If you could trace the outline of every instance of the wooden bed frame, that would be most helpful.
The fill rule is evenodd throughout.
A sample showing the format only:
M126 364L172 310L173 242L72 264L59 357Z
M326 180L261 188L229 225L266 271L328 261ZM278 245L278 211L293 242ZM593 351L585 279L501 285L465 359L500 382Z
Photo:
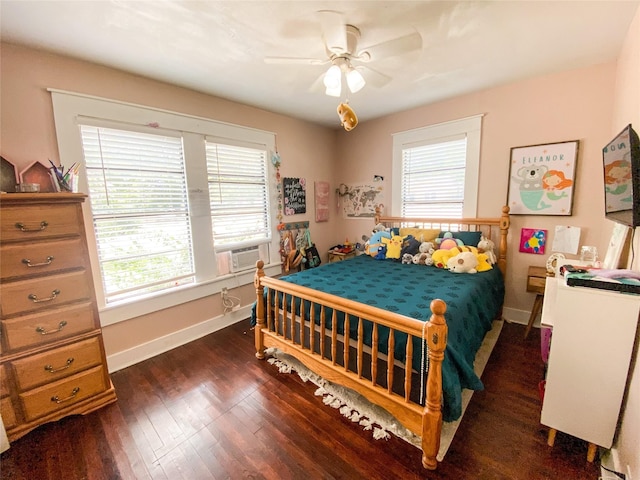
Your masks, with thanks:
M255 338L256 358L265 359L265 348L274 347L298 359L309 369L329 381L353 389L373 403L385 409L410 431L422 438L422 465L428 469L436 469L442 424L441 402L442 394L442 365L447 339L447 327L444 316L447 307L444 301L435 298L431 303L431 319L426 323L406 316L266 276L263 269L265 263L258 261L254 282L257 296ZM376 216L375 224L381 223L387 226L406 226L454 231L482 231L484 235L493 240L496 246L497 265L504 277L506 270L507 236L510 223L509 207L505 205L499 218L449 219L402 218ZM411 399L412 376L420 366L412 365L413 351L412 337L422 338L428 348L428 369L426 385L421 384L426 390L424 406ZM349 331L350 316L358 319L358 338L343 342L335 327L337 311L345 313L344 330ZM320 305L320 318L315 318L315 309L310 309L310 318L305 318L304 310L290 312L282 308L283 303L298 299ZM394 332L402 332L408 335L406 352L403 359L394 358ZM378 326L390 328L388 357L378 352ZM363 343L363 319L373 322L373 340L370 350ZM275 307L266 309L264 300L265 288L269 295L278 292L274 297ZM405 392L397 393L393 388L395 375L404 375L401 380ZM331 327L326 327L325 310L332 309ZM377 381L386 369L386 382ZM402 365L400 373L397 367L399 360Z

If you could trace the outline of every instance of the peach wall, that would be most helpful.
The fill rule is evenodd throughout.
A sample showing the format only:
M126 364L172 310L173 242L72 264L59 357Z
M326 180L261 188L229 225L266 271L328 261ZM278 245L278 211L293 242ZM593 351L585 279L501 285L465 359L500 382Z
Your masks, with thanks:
M572 216L547 216L513 215L512 221L505 307L520 321L527 319L535 296L525 291L528 265L543 266L548 255L518 253L519 229L526 227L548 229L551 242L556 224L582 227L581 244L595 245L603 255L607 240L599 232L604 227L601 147L609 140L615 81L615 64L606 64L513 83L421 107L361 124L351 132L337 135L341 169L338 180L345 183L371 180L374 174L384 175L387 192L391 187L392 141L391 134L428 125L484 113L482 136L478 216L498 216L506 201L511 147L580 139L575 192ZM360 220L341 220L340 227L351 237L358 238L370 228L369 224ZM391 200L388 193L384 201Z
M93 64L46 53L23 47L2 43L0 47L0 119L0 154L21 169L37 159L46 164L49 158L58 162L58 153L50 94L45 89L52 88L87 94L174 111L274 132L282 159L281 172L283 176L302 176L312 187L313 181L322 180L335 184L334 172L335 132L330 129L281 115ZM113 354L214 318L221 314L221 302L218 295L105 327L104 334L107 355ZM337 217L332 213L329 223L315 223L313 191L311 187L307 200L307 214L285 217L285 221L310 221L312 237L322 253L337 241L333 233ZM242 297L244 306L252 302L251 289L242 288L230 293Z

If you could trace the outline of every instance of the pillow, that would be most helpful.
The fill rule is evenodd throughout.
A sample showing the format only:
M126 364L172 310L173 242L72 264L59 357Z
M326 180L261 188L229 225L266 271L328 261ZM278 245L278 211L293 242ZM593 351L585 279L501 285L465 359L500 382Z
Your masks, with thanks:
M462 241L464 245L473 246L477 246L480 241L483 232L477 231L470 232L466 231L461 232L451 232L454 239L458 239ZM446 231L441 231L438 235L439 238L443 238Z
M406 236L410 235L414 238L420 242L434 242L441 230L435 229L426 229L415 227L404 227L399 229L399 235Z

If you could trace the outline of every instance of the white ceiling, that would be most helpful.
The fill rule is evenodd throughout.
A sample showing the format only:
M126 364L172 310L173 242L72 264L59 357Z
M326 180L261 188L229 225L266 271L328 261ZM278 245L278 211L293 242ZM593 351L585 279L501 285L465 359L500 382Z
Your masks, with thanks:
M417 31L423 36L423 50L369 64L394 79L379 89L370 84L347 98L362 122L380 116L524 78L612 61L618 54L639 1L548 1L530 0L496 1L189 1L164 0L146 1L111 0L85 1L28 1L0 0L0 33L3 40L69 55L276 112L330 126L339 127L336 107L341 99L326 96L322 91L309 90L328 66L316 65L269 65L262 60L267 56L325 57L318 10L328 9L344 13L345 22L361 29L360 46L368 46Z

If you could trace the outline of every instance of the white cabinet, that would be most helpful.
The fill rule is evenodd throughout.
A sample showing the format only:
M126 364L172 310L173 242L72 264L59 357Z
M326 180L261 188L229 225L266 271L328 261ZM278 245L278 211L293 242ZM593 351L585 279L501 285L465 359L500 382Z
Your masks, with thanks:
M638 322L640 307L640 295L633 295L592 288L567 286L563 277L550 277L547 281L542 317L542 326L551 326L553 330L541 420L542 424L550 427L549 444L553 445L556 430L590 442L588 460L593 460L596 445L607 448L611 447L623 399Z

